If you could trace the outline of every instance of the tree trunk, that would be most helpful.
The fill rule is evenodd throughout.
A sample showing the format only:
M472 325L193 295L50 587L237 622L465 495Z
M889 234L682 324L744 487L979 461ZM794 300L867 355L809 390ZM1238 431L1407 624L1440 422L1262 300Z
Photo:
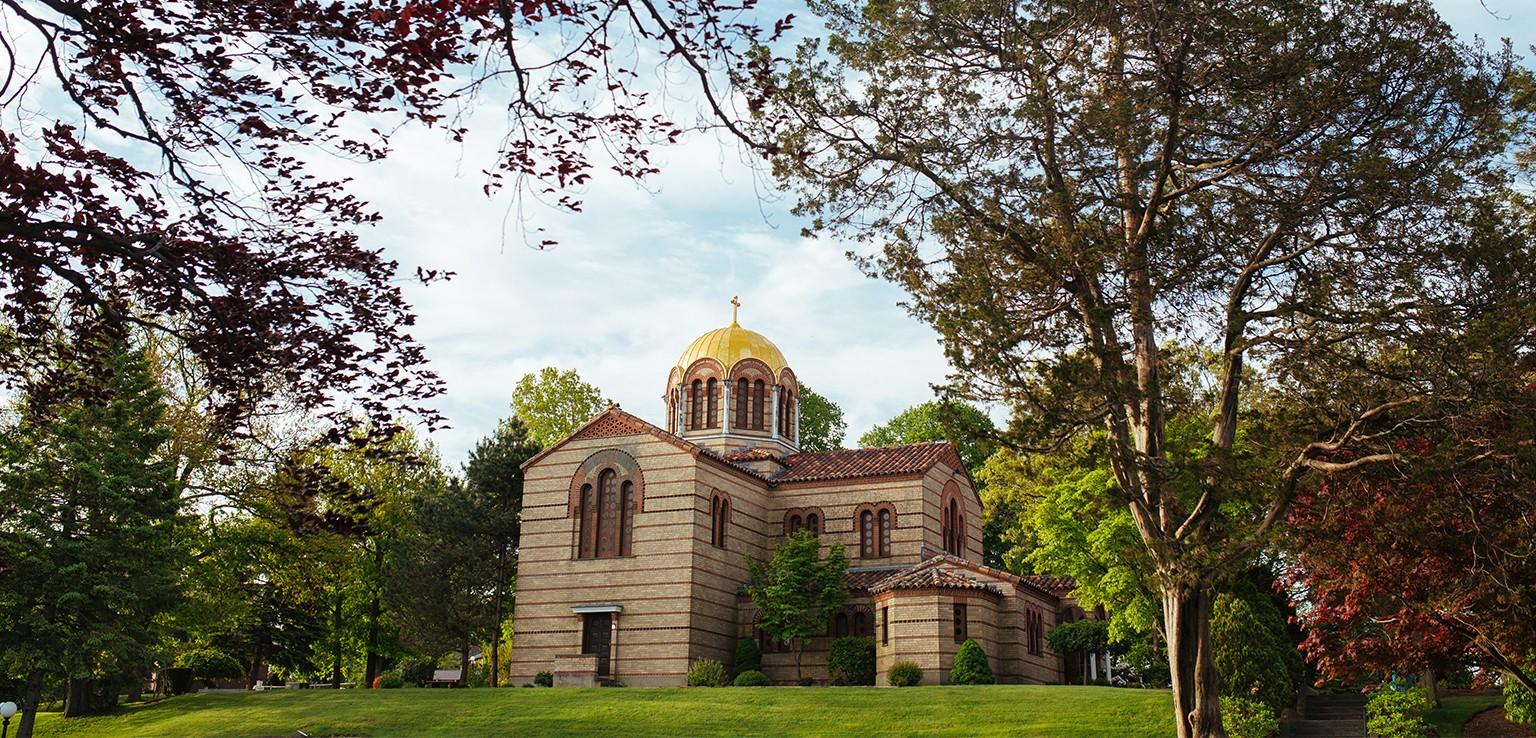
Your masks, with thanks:
M93 688L93 680L70 677L67 681L67 688L65 705L63 716L67 718L76 717L82 717L91 714L91 704Z
M39 704L43 677L43 672L34 669L28 676L22 707L22 715L15 738L32 738L35 719Z
M503 587L505 555L503 551L498 557L495 578L493 610L493 634L490 655L490 674L489 683L492 688L499 687L499 647L502 634L502 625Z
M470 635L467 630L461 644L461 662L459 686L463 687L467 687L467 682L470 666L470 652L471 646L470 639Z
M375 677L382 671L378 651L378 642L379 620L381 612L381 602L379 593L375 592L370 603L368 630L365 660L365 688L372 687Z
M1226 734L1221 722L1219 702L1219 677L1214 664L1213 646L1210 634L1211 593L1203 587L1177 584L1168 576L1162 594L1178 738L1225 738Z
M796 677L797 685L803 683L803 678L801 666L804 643L804 639L795 639L795 650L794 648L796 667Z
M331 682L332 688L339 688L342 681L342 639L341 635L342 623L342 596L338 593L333 610L333 636L334 640L333 653L333 665Z
M259 642L253 648L250 665L247 676L247 682L246 686L248 690L254 688L260 672L262 663L262 648ZM270 682L270 674L266 680Z

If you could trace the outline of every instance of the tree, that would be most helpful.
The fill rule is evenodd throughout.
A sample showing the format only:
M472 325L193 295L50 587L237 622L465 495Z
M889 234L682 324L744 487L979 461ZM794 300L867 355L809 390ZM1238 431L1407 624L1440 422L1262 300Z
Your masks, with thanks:
M456 479L415 496L409 504L410 533L397 540L391 557L386 602L396 617L406 641L420 652L435 655L457 650L462 663L467 666L471 642L491 626L486 599L489 584L494 580L496 567L494 551L479 534L484 519L473 495Z
M805 640L825 632L834 611L846 601L848 593L843 584L843 577L848 565L842 544L833 542L824 560L820 556L820 539L808 530L800 530L776 547L773 559L764 566L750 556L745 558L752 579L745 590L760 613L759 627L774 640L791 642L796 660L797 680L801 679L801 663Z
M800 193L797 209L812 225L872 245L860 261L910 292L910 311L936 328L955 371L950 389L957 397L1029 406L1041 432L1101 426L1118 499L1130 512L1153 566L1167 633L1178 736L1222 735L1208 621L1217 581L1246 564L1283 517L1298 487L1317 475L1399 459L1388 431L1417 410L1437 368L1427 352L1407 373L1381 371L1395 344L1455 336L1478 297L1465 289L1460 256L1499 246L1468 240L1464 217L1469 197L1498 178L1511 118L1502 98L1513 58L1462 46L1425 3L1382 0L1349 3L1223 2L1085 4L1053 1L916 3L829 1L812 4L826 18L829 41L807 40L787 69L761 82L772 94L761 122L775 134L774 171ZM1235 454L1241 421L1258 407L1247 379L1257 367L1306 407L1265 439L1257 457ZM1204 346L1217 360L1196 415L1172 413L1163 367L1172 338ZM1206 442L1180 458L1167 452L1173 424L1208 418ZM1015 435L1019 449L1043 448L1047 439Z
M208 4L6 0L0 3L0 23L6 30L0 88L5 122L0 138L0 283L5 309L24 342L48 333L56 292L122 322L153 325L178 334L209 369L220 427L232 427L280 386L306 406L327 408L338 423L349 419L336 400L349 396L377 429L386 415L414 411L435 422L439 416L421 405L442 390L408 328L413 321L395 277L399 265L362 244L356 232L380 216L311 165L332 157L371 161L389 154L389 132L404 123L447 125L451 106L481 91L506 100L509 127L497 162L487 164L487 193L511 181L567 210L581 210L576 191L594 176L590 150L603 151L618 175L636 178L655 172L649 146L677 140L680 126L649 109L638 72L651 52L703 84L704 98L719 112L732 98L716 90L712 72L742 67L762 31L717 2L519 4L498 0L380 4L358 0ZM19 356L0 351L0 375L17 375ZM417 267L422 282L449 276ZM460 140L467 131L449 125L444 134Z
M806 385L800 384L800 412L799 445L802 452L819 452L841 449L847 427L841 407L836 403L817 393Z
M991 684L995 683L995 678L985 653L974 639L967 639L957 653L950 674L951 684L966 685Z
M1211 625L1216 667L1221 677L1223 695L1254 699L1266 704L1276 715L1286 707L1296 686L1287 667L1287 651L1296 652L1289 643L1277 640L1276 631L1284 631L1272 604L1267 610L1256 607L1255 603L1270 604L1262 601L1222 593L1215 599Z
M966 467L974 476L990 455L989 435L995 433L995 426L989 417L972 406L952 401L930 401L907 408L883 425L876 425L859 438L860 447L878 447L946 440L953 444Z
M564 439L611 405L598 388L583 381L574 369L562 372L553 367L545 367L536 374L525 375L518 382L513 392L511 407L516 417L526 424L528 439L542 447L547 447Z
M130 348L124 336L109 327L89 321L76 324L68 343L49 342L49 373L37 379L18 407L14 423L0 431L0 567L0 623L7 634L0 657L8 672L25 674L28 682L18 736L30 736L44 678L50 675L67 681L66 717L85 715L115 706L120 687L142 678L158 614L172 607L178 595L177 577L181 556L173 546L178 504L174 465L161 454L169 434L159 423L165 410L143 354Z
M499 632L503 619L504 591L509 579L515 576L516 558L520 535L523 476L521 465L539 452L540 446L528 438L528 429L519 417L514 416L500 422L492 435L483 439L472 449L464 471L464 485L484 514L482 522L495 563L492 590L492 620ZM492 647L491 652L491 687L498 686L500 674L500 648Z

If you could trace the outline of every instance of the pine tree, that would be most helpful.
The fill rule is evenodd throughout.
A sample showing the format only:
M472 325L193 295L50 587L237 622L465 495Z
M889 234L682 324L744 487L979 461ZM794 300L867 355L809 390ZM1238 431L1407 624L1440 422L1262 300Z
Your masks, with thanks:
M0 630L7 633L0 658L28 674L29 684L19 736L29 736L44 675L68 680L67 716L84 715L112 705L121 686L143 677L156 614L167 610L177 596L178 556L173 537L179 507L174 464L161 452L169 434L160 422L165 408L143 352L130 349L120 336L94 334L88 330L55 353L50 371L30 386L14 422L0 436L0 559L7 571L0 579Z

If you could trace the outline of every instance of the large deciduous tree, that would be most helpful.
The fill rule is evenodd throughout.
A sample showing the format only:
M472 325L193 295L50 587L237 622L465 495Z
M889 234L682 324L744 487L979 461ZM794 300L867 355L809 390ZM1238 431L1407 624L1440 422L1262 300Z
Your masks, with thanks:
M542 448L530 439L527 427L520 418L514 416L499 422L495 432L477 443L464 467L464 484L480 513L480 523L487 548L495 563L491 584L493 637L490 649L490 682L493 687L498 685L501 663L499 641L504 619L504 603L508 581L515 581L516 559L520 538L522 501L524 477L521 465L539 452Z
M969 405L951 401L929 401L908 408L892 418L887 423L875 426L859 438L860 447L877 447L947 440L954 445L967 469L974 475L982 466L990 454L989 436L996 432L994 423L981 411Z
M835 402L816 392L802 383L799 388L800 392L800 419L798 445L803 452L819 452L841 449L845 437L847 426L842 408Z
M776 133L775 172L799 192L798 212L812 219L808 230L846 234L868 245L862 263L908 290L911 310L941 333L959 396L1026 406L1046 429L1102 427L1117 497L1126 505L1154 566L1168 643L1179 736L1223 735L1208 620L1217 582L1245 564L1284 515L1298 486L1316 475L1398 459L1388 431L1422 405L1443 351L1385 371L1406 341L1452 337L1478 306L1462 267L1486 245L1466 237L1467 195L1498 180L1511 120L1503 104L1514 57L1462 45L1423 0L1114 2L1067 0L906 2L830 0L812 4L828 21L828 41L808 40L787 70L762 80L773 93L762 122ZM1201 418L1178 418L1169 407L1165 348L1175 339L1217 356ZM1261 440L1255 458L1233 452L1245 417L1255 407L1248 375L1257 369L1303 409ZM1179 455L1167 450L1171 423L1205 421L1206 441Z
M561 371L554 367L545 367L536 374L525 374L515 386L510 407L526 427L528 438L543 448L563 440L612 404L597 387L584 381L575 370Z

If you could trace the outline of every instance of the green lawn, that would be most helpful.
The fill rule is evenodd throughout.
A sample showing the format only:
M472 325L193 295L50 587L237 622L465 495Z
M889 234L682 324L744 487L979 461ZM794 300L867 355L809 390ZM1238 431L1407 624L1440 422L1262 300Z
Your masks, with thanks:
M291 736L297 728L313 735L385 737L480 736L1013 736L1160 738L1174 734L1169 692L1092 687L1002 685L986 687L855 688L531 689L287 691L190 695L127 709L111 717L65 720L54 715L40 715L37 736L110 738Z
M1441 738L1460 738L1463 734L1463 726L1473 717L1482 711L1504 705L1504 697L1500 695L1462 695L1442 697L1440 708L1432 709L1425 714L1425 719L1437 732Z

